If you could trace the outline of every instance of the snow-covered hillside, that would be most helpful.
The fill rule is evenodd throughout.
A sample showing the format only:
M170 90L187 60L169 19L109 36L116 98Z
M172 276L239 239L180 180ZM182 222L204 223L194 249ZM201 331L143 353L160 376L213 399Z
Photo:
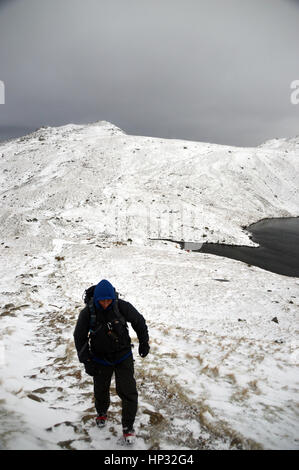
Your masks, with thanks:
M81 296L84 289L104 278L109 279L125 299L131 302L146 318L151 336L151 353L144 359L139 358L135 346L135 364L139 395L139 409L136 422L139 449L159 448L163 449L298 448L297 388L299 279L282 276L236 261L206 254L189 253L170 243L149 239L165 238L253 245L244 227L263 218L298 216L299 198L299 139L275 139L255 148L240 148L204 143L127 135L109 122L98 122L93 124L43 128L27 136L0 144L1 196L1 308L0 355L1 389L0 401L1 419L0 443L6 449L34 448L117 449L115 435L121 431L119 398L113 393L109 427L103 432L95 429L91 378L86 375L77 360L72 337L77 316L82 306Z

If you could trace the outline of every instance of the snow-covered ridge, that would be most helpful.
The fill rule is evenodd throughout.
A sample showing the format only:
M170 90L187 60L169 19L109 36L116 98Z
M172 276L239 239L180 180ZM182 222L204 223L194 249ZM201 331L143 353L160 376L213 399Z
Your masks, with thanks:
M156 237L253 245L243 227L266 217L298 216L299 198L298 192L299 166L298 138L271 141L257 148L242 148L205 143L127 135L114 125L103 121L92 124L42 128L29 135L0 144L1 207L0 212L0 306L0 408L1 414L0 447L7 449L62 449L117 449L114 437L120 430L120 403L113 391L110 421L112 430L99 435L93 425L92 382L78 363L72 336L84 289L104 278L109 279L126 300L130 301L147 319L151 341L151 353L142 361L134 348L136 376L140 400L136 424L139 449L159 448L164 449L298 448L297 383L299 280L277 275L244 263L207 254L187 253L168 243L148 240Z
M278 138L269 140L259 146L261 148L265 148L282 150L289 151L298 151L299 147L299 136L294 136L296 137L288 138Z
M99 231L105 231L117 238L127 237L144 242L151 236L183 238L187 241L199 241L224 242L238 244L252 244L242 227L263 218L291 216L298 215L299 200L298 187L298 151L291 138L290 144L283 140L272 152L273 145L256 148L242 148L195 142L144 137L127 135L111 123L101 122L85 125L71 124L55 128L42 128L31 134L0 145L0 158L2 200L6 224L7 216L29 217L34 216L47 225L46 216L60 217L61 223L67 219L75 219L79 210L82 217L92 217ZM115 217L111 226L112 211Z

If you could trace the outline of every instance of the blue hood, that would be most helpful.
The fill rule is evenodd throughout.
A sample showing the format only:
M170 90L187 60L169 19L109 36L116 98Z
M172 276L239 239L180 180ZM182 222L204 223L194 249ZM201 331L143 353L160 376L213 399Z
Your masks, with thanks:
M112 299L113 301L116 299L115 290L111 283L107 280L104 279L97 284L94 291L94 303L96 307L100 307L99 303L97 302L100 300L108 299Z

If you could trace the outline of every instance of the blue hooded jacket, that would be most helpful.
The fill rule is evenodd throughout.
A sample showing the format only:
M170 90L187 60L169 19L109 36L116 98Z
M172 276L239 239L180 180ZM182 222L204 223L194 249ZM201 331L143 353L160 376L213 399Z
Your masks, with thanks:
M124 360L132 354L131 343L129 332L124 324L120 321L121 333L121 341L115 341L107 333L107 328L101 328L94 334L89 337L91 318L91 311L87 302L85 306L81 311L78 318L74 334L75 345L77 350L79 361L83 363L87 362L91 359L103 365L114 365ZM110 323L115 321L116 314L113 308L118 296L114 288L110 282L104 279L95 286L92 293L95 305L97 309L96 313L98 317L99 323ZM119 312L126 322L130 323L137 334L138 339L140 344L149 342L148 329L144 318L136 309L132 304L119 298L118 302ZM111 299L113 303L106 309L102 309L98 300Z
M116 298L115 290L111 283L107 280L104 279L97 284L95 288L93 296L94 298L94 303L97 308L101 308L99 304L99 300L111 299L114 301Z

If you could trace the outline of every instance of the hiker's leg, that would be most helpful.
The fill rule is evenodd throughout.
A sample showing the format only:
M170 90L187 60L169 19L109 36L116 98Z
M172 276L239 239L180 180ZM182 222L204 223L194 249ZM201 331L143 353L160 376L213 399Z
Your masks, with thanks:
M113 372L113 367L101 365L99 365L99 374L93 377L94 381L94 388L95 406L98 414L106 413L109 407L110 403L110 389L111 379Z
M131 356L115 366L115 371L116 391L118 395L122 401L122 426L132 428L134 423L137 410L138 402L138 395L136 386L136 382L134 376L134 367L133 356Z

